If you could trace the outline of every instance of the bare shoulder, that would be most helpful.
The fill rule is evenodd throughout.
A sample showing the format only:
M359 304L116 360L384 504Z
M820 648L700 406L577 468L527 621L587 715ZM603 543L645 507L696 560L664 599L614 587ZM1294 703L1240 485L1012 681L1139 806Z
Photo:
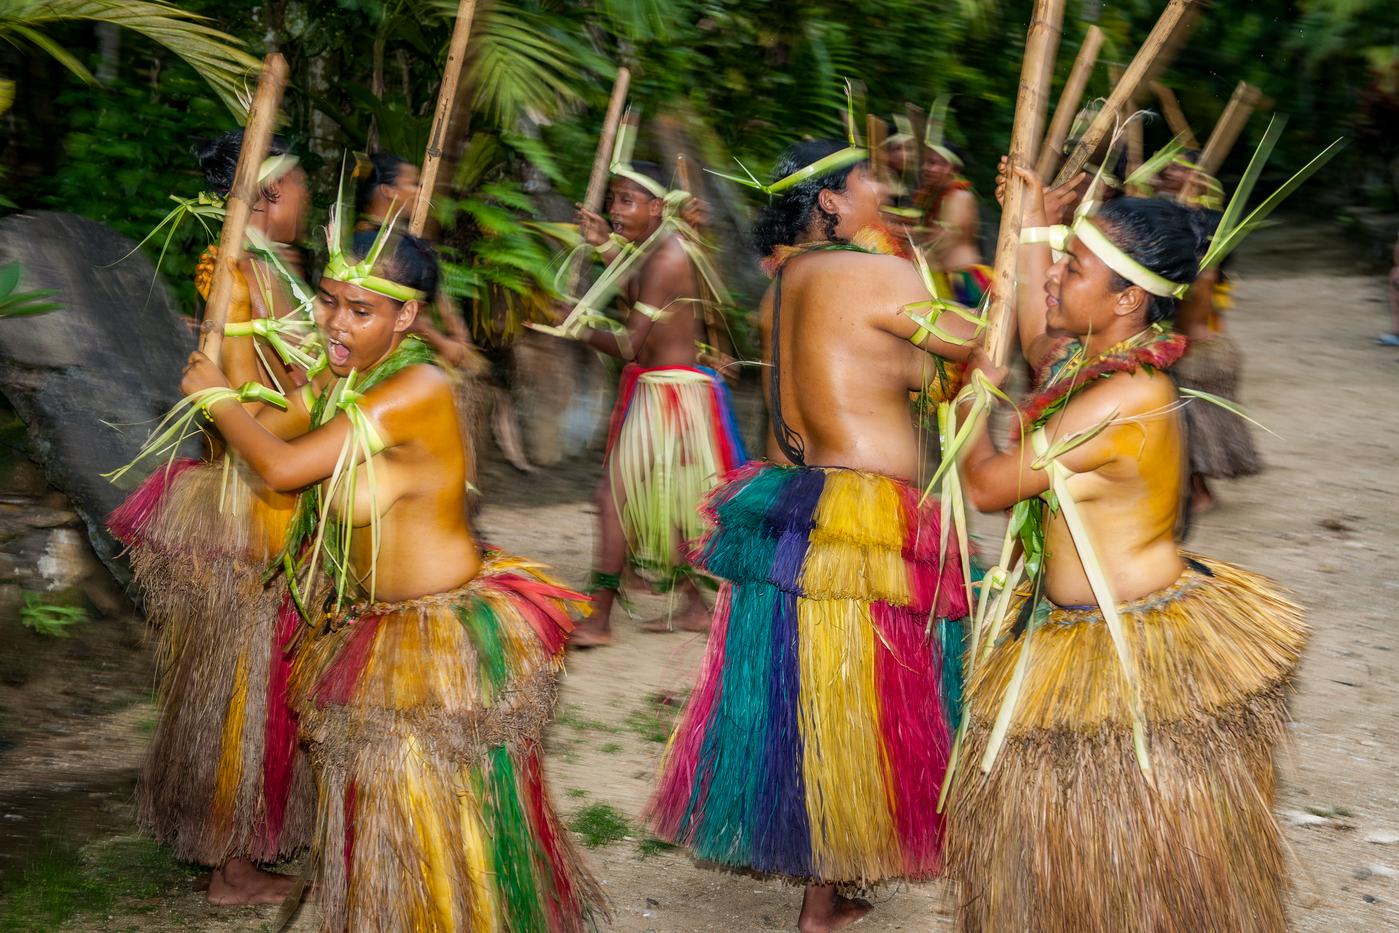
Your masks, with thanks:
M852 250L832 250L801 257L809 262L808 268L812 276L825 280L838 287L842 286L873 294L908 295L906 302L928 297L920 275L912 262L894 255L868 253Z
M644 270L646 276L670 279L686 276L690 270L690 260L682 245L678 235L673 235L666 238L645 261Z
M1174 381L1164 372L1142 369L1131 372L1118 373L1104 379L1100 379L1076 393L1068 408L1072 415L1072 420L1093 423L1109 417L1118 418L1134 417L1157 411L1175 401L1177 392Z
M394 409L414 407L424 404L432 404L444 399L450 401L452 397L452 387L450 379L446 372L438 366L425 363L419 363L408 367L389 377L366 394L377 404L385 404Z

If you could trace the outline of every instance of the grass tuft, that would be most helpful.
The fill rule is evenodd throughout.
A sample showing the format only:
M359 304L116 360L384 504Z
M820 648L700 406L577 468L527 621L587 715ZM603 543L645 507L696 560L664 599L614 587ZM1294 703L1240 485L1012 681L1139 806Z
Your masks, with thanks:
M639 854L643 857L650 857L659 853L677 849L678 847L674 844L653 836L639 841L637 848Z
M582 837L583 844L588 848L597 848L621 840L631 832L631 826L621 812L608 804L593 804L579 811L569 823L569 828Z

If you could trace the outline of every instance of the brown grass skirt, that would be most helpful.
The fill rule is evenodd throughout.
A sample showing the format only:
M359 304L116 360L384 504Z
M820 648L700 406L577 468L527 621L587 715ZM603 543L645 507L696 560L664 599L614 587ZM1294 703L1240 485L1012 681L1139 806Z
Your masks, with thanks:
M159 713L151 747L139 775L136 795L139 824L183 859L216 866L236 856L269 863L291 855L309 843L313 788L286 696L291 663L287 653L300 625L280 586L263 584L267 561L280 549L290 514L282 502L267 497L237 468L203 462L154 475L111 519L128 545L133 575L156 635Z
M1254 475L1261 472L1262 466L1249 423L1237 414L1202 399L1191 399L1182 409L1187 433L1191 472L1214 478L1233 478ZM1235 340L1226 333L1217 333L1207 340L1192 342L1188 351L1171 370L1179 385L1237 402L1242 364L1242 355Z
M1099 611L1055 608L1033 629L1027 673L1005 743L987 774L979 766L1025 638L1009 634L1019 611L1009 613L998 643L970 678L966 698L967 730L953 787L948 840L949 871L960 883L958 922L963 930L1110 933L1121 931L1278 931L1284 929L1287 876L1281 833L1271 811L1275 788L1274 751L1285 735L1287 689L1308 633L1299 611L1261 577L1222 563L1200 561L1166 590L1121 607L1142 685L1153 778L1146 778L1135 760L1124 678Z

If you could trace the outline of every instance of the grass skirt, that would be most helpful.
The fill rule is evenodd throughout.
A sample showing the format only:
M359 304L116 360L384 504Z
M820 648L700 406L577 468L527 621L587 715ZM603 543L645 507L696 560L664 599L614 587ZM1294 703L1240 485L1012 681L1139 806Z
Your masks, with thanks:
M312 870L325 930L579 931L602 898L552 808L541 772L540 734L552 714L570 607L584 598L552 582L533 563L499 554L489 557L478 576L456 591L397 603L358 605L305 645L297 658L291 686L320 791Z
M136 795L139 823L183 859L215 866L237 856L267 863L291 855L309 843L313 788L303 755L296 744L296 725L287 702L288 650L299 629L299 619L282 586L264 586L266 564L281 547L290 513L236 466L187 460L159 469L108 518L112 533L128 546L133 575L157 638L159 716L149 753L141 769Z
M1300 613L1263 578L1219 562L1194 561L1170 588L1123 606L1122 617L1142 686L1153 779L1145 778L1135 759L1125 680L1099 610L1054 608L1033 629L1026 673L1007 737L988 775L978 767L1025 640L1010 633L1026 595L1019 594L991 653L966 686L968 727L952 791L948 848L949 873L960 881L959 922L965 930L1109 933L1120 931L1279 931L1285 929L1284 897L1287 881L1282 835L1271 811L1275 788L1274 751L1285 735L1287 688L1308 634Z
M705 505L712 529L698 548L698 564L723 580L702 671L667 750L650 816L659 836L690 847L697 857L727 866L783 875L799 881L873 883L890 878L928 878L940 868L943 825L935 807L950 748L950 730L941 689L943 664L959 665L957 653L943 653L934 619L960 619L967 612L954 539L948 541L941 569L936 501L918 508L919 492L893 479L854 471L752 464L716 490Z
M1187 432L1191 472L1214 478L1231 478L1256 475L1263 467L1248 422L1238 415L1219 406L1200 399L1193 399L1182 409ZM1226 333L1220 332L1203 341L1192 341L1189 350L1173 367L1172 372L1179 385L1216 395L1231 401L1237 401L1242 359L1237 343Z
M631 561L648 580L663 587L674 582L675 575L684 565L678 550L703 532L699 507L702 499L726 474L747 461L727 386L715 371L701 367L646 368L631 364L624 368L609 431L606 462Z

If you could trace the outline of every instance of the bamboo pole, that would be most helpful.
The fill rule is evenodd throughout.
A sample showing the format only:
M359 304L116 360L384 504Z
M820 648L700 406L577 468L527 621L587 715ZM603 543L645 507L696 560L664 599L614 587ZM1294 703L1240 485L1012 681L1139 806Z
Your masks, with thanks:
M619 66L595 154L583 203L584 209L597 214L601 209L606 188L616 135L623 117L624 107L629 89L630 73L628 68ZM576 292L582 273L582 263L575 263L568 275L566 295L571 296Z
M1164 118L1173 135L1181 138L1186 148L1199 149L1199 144L1186 118L1175 94L1170 88L1158 81L1153 81L1150 86L1160 104Z
M231 300L237 264L244 258L243 239L252 207L260 195L259 173L266 156L288 77L288 67L283 55L275 52L266 56L244 131L233 182L225 202L226 212L219 243L219 261L215 267L200 334L199 348L216 366L220 364L221 348Z
M917 173L921 167L925 152L925 140L927 125L927 116L920 106L909 102L905 102L905 111L910 123L910 129L914 137L914 177L914 187L918 188Z
M454 104L476 6L476 0L460 0L434 113L424 160L421 169L418 196L413 208L408 232L415 236L422 236L426 226Z
M867 126L866 141L869 157L872 176L877 180L882 182L887 180L886 154L884 150L884 145L887 138L887 126L882 119L873 114L867 114L866 122Z
M1103 42L1103 32L1095 25L1088 29L1062 91L1037 161L1036 172L1041 179L1048 180L1063 157L1063 147L1091 75Z
M1136 95L1138 89L1168 45L1174 49L1178 48L1184 31L1179 28L1183 19L1197 0L1171 0L1154 27L1084 135L1055 178L1055 184L1061 184L1081 171L1112 131L1118 114Z
M1202 152L1199 163L1200 167L1206 174L1213 175L1217 174L1225 159L1237 140L1249 118L1260 101L1261 95L1259 89L1241 80L1237 86L1209 137Z
M1048 104L1052 67L1046 67L1046 61L1052 62L1059 43L1065 0L1036 0L1033 16L1028 30L1012 131L1006 189L996 252L992 301L988 310L990 322L986 340L989 355L999 366L1007 359L1023 207L1026 185L1014 172L1015 167L1031 168L1045 120Z

